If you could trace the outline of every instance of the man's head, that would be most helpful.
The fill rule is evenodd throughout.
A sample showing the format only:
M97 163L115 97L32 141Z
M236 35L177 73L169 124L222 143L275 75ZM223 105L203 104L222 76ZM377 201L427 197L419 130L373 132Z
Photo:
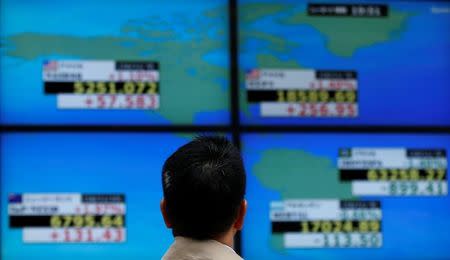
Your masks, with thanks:
M214 239L228 232L241 229L246 209L246 203L244 199L246 179L242 159L237 148L224 137L209 137L198 137L189 143L181 147L165 161L162 172L162 181L164 198L160 205L167 226L173 229L174 236L183 236L198 239Z

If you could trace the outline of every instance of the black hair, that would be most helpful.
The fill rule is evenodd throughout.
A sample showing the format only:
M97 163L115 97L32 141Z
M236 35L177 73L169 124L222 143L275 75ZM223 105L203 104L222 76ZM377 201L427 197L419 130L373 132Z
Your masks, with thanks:
M167 217L171 222L174 235L189 237L195 239L211 239L229 230L238 216L240 207L245 194L246 177L243 162L239 150L229 141L225 137L211 136L199 136L187 144L181 147L166 160L162 172L162 182L164 198L166 202Z

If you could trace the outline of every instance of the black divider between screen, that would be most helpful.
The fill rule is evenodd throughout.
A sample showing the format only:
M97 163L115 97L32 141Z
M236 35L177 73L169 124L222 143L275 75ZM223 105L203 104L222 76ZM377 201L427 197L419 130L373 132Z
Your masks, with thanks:
M239 149L241 145L240 137L244 133L382 133L427 134L450 134L450 127L410 126L404 126L400 127L396 126L309 126L287 125L282 126L264 125L238 125L207 125L203 126L187 125L155 125L151 126L131 125L110 126L108 125L103 126L83 125L4 125L0 126L0 133L23 132L84 132L88 133L103 132L115 132L128 133L132 132L147 133L200 133L221 132L231 134L232 140Z
M118 125L114 126L108 125L96 125L98 126L90 125L4 125L0 127L0 132L52 132L88 132L86 133L95 132L119 132L128 133L132 132L147 133L159 133L163 132L172 133L197 133L220 132L231 132L231 127L227 125L207 125L203 126L187 125L154 125L150 126L136 125Z
M240 111L239 102L239 78L238 51L239 45L238 38L239 40L238 29L238 11L237 0L229 0L229 8L228 12L229 22L229 46L230 68L229 72L230 74L230 107L231 111L230 116L232 140L239 150L241 150L240 116L239 111ZM242 236L241 231L238 231L234 239L234 248L238 254L242 256Z

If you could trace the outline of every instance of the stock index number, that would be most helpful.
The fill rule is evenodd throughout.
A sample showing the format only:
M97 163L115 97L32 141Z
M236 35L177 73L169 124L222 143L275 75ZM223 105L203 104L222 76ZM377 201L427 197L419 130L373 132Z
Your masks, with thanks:
M136 94L158 94L158 86L156 82L135 82L129 81L127 82L75 82L73 86L73 92L76 94L125 94L129 95Z
M322 102L324 103L331 102L344 103L342 102L355 103L356 101L356 91L350 90L329 91L325 90L277 90L277 102L293 102L310 103L314 103Z
M86 227L102 227L106 228L111 227L124 227L124 219L123 215L105 215L101 216L85 215L55 215L50 218L50 227L56 228L69 227L79 227L77 228Z

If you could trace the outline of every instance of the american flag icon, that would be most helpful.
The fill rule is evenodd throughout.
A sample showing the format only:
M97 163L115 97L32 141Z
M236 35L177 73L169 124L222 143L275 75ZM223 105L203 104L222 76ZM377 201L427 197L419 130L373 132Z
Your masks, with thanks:
M247 71L246 75L246 79L249 80L258 80L260 76L260 71L257 69L253 69L248 71Z
M44 71L56 71L58 68L58 62L56 61L50 61L46 60L48 61L44 61L43 67Z

